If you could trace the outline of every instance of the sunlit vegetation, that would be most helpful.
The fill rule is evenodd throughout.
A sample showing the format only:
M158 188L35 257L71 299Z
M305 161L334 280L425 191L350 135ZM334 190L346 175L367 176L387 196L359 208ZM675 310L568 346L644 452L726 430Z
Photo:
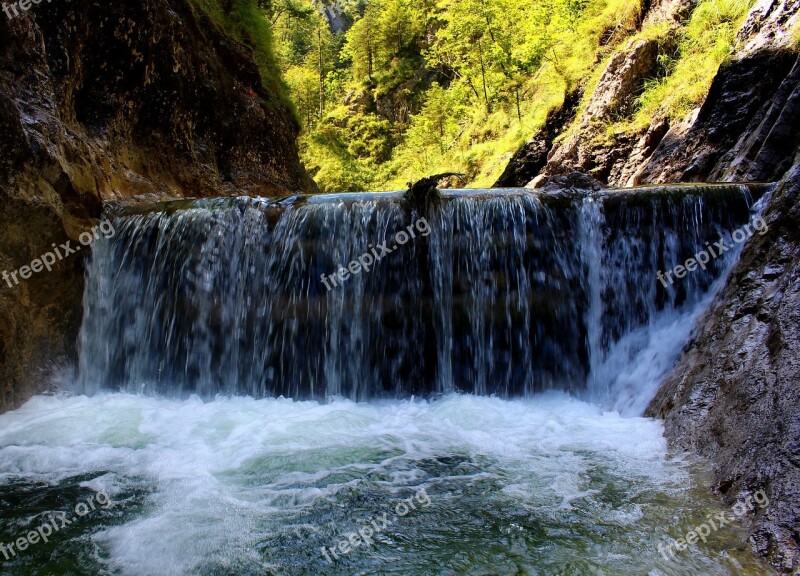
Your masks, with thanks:
M682 30L675 53L662 56L664 75L647 83L645 90L639 100L639 109L634 122L640 125L645 124L657 113L661 113L676 121L682 119L694 108L701 104L720 65L728 59L736 38L736 34L754 0L705 0L694 10L687 26Z
M583 87L585 103L609 58L636 36L656 39L661 47L658 73L647 80L629 116L609 119L605 134L642 130L658 115L678 119L700 104L718 67L729 57L737 29L753 0L701 0L688 22L677 30L664 24L641 26L640 5L623 0L341 0L333 6L326 0L196 0L212 18L252 46L265 76L277 60L302 126L301 149L306 165L323 191L399 189L421 177L440 172L463 172L471 186L492 186L512 154L543 125L549 111L561 106L568 91ZM281 82L273 75L265 81L280 88Z
M404 188L409 181L436 172L463 171L472 185L490 185L500 175L510 155L544 123L548 111L561 105L566 92L585 80L603 55L635 29L639 9L622 0L552 0L532 2L509 0L376 0L339 3L346 29L333 34L318 6L307 0L273 0L264 10L272 24L277 53L304 128L301 142L305 161L323 190Z

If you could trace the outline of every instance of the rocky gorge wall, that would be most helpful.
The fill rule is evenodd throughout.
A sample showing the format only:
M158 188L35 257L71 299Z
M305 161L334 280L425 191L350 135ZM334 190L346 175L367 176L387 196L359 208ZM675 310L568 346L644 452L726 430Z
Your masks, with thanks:
M739 49L720 69L702 106L680 122L657 117L642 132L598 140L602 119L628 114L638 90L658 66L658 48L646 39L633 42L607 62L596 88L579 107L580 94L573 94L512 161L500 184L513 187L579 169L610 185L701 180L783 180L767 211L770 233L752 238L728 285L699 325L674 371L663 384L648 413L665 419L666 433L674 450L691 450L711 460L719 493L731 504L742 493L765 488L772 505L752 520L752 544L787 575L799 569L800 414L797 359L800 307L798 284L800 161L788 172L799 145L800 68L789 30L796 23L799 0L759 0L739 30ZM0 14L0 246L0 272L16 270L96 224L104 202L134 198L161 199L232 194L281 194L315 189L297 158L297 124L285 100L264 85L249 49L221 32L187 0L143 0L135 3L45 2L11 20ZM52 374L75 359L75 338L82 318L83 260L76 254L34 278L12 286L0 279L0 412L47 388ZM651 5L644 19L681 22L693 11L691 1L669 0Z
M716 491L731 505L743 495L764 489L772 504L752 518L750 541L755 550L766 557L784 574L800 574L800 360L796 354L800 348L800 212L800 154L797 161L779 185L764 215L769 227L768 233L753 238L747 245L723 292L698 324L676 367L663 383L646 414L664 419L667 438L675 451L691 451L705 457L712 465Z
M777 181L790 168L800 141L800 65L796 34L800 0L758 0L747 15L736 36L736 49L718 71L702 105L680 121L671 120L665 110L656 114L648 125L634 132L607 133L607 128L617 120L633 117L636 100L647 82L659 74L660 56L675 47L664 45L663 39L635 38L608 59L596 85L575 111L574 95L567 96L563 109L552 112L551 119L512 159L498 186L538 186L550 176L579 170L611 186L632 186L649 183L719 181ZM690 17L695 4L681 0L655 2L645 13L642 26L667 26L675 30Z
M190 0L145 0L131 3L103 3L95 1L41 3L12 17L0 14L0 243L0 271L14 272L63 242L72 241L96 224L104 202L134 198L163 199L225 195L277 195L316 189L299 161L296 142L299 127L287 99L274 86L265 86L250 49L222 32ZM84 263L79 254L63 259L50 271L21 282L3 281L0 287L0 411L15 406L46 387L53 371L75 359L75 338L80 324Z

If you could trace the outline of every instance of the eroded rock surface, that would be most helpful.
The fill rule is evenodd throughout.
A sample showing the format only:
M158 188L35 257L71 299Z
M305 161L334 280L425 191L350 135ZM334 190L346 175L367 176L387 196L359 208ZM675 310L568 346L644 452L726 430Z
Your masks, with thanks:
M663 418L671 447L677 451L688 450L706 457L714 467L715 488L730 505L745 495L764 489L771 503L752 518L751 545L785 575L800 573L800 376L800 209L800 154L796 164L781 183L764 216L769 225L768 233L751 237L724 291L699 323L680 360L648 408L648 415Z
M737 34L737 51L717 73L704 103L681 121L674 122L666 117L654 117L651 125L635 133L604 134L610 115L627 116L644 83L658 72L658 54L673 49L648 40L633 42L613 56L570 129L568 138L550 145L545 166L541 166L542 152L511 159L515 173L530 175L535 170L540 178L578 170L589 174L607 184L616 186L693 181L777 181L791 165L800 140L800 63L790 30L797 25L800 0L761 0L754 5ZM694 4L675 0L657 3L649 8L645 21L675 27L690 17ZM541 147L538 136L532 141Z
M0 246L0 271L15 271L51 249L52 244L74 240L98 221L104 201L138 197L152 199L238 194L284 195L297 190L312 191L315 187L300 163L295 140L299 127L278 85L265 86L249 48L223 34L188 0L145 0L137 2L104 3L95 1L42 3L12 19L0 15ZM45 387L52 370L73 360L81 307L83 260L78 254L58 263L52 272L40 273L18 285L0 280L0 410L14 406Z
M800 61L797 55L789 51L762 50L722 67L716 77L704 104L690 122L674 126L668 131L647 160L638 168L630 162L621 172L618 179L623 180L635 170L634 175L621 185L648 182L711 181L777 181L791 165L794 152L800 144Z
M620 146L618 142L606 143L599 140L600 124L614 114L623 114L630 110L646 79L651 76L657 66L658 42L651 40L638 40L613 56L607 65L591 97L577 120L578 125L563 142L556 145L547 156L548 162L541 174L548 175L577 171L584 172L599 180L606 182L615 165L624 161L630 151L630 142Z

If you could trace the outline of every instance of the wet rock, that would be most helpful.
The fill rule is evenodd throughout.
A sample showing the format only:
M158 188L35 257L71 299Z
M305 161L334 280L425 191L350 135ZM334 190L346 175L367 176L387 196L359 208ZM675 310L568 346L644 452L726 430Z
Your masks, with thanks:
M800 347L800 234L796 223L800 220L800 154L795 165L778 188L764 215L770 227L765 235L756 234L747 242L740 261L733 271L729 283L700 322L674 370L663 383L647 414L664 419L666 435L673 450L698 452L712 463L716 490L731 505L743 495L764 489L771 503L751 520L750 543L757 552L768 557L779 572L794 575L800 568L800 546L797 529L800 524L800 360L796 354Z
M414 183L409 183L409 187L404 196L404 200L409 207L425 213L430 209L439 206L441 202L441 193L438 188L440 181L452 178L458 178L463 182L464 175L457 173L444 173L424 178Z
M60 245L68 241L62 221L50 208L17 201L0 195L0 246L4 247L0 255L0 273L5 272L8 280L0 278L0 349L4 352L0 357L0 412L19 405L35 394L49 388L53 377L63 372L69 374L77 359L75 340L81 323L83 286L83 262L80 255L73 255L57 263L51 272L43 271L26 280L10 275L51 249L53 244Z
M148 0L140 3L81 8L72 3L45 4L3 24L9 34L0 55L0 128L17 136L7 146L19 162L4 165L2 191L33 198L42 195L36 181L41 175L56 189L55 179L79 197L73 206L77 215L90 197L99 201L143 195L168 197L207 196L223 193L272 194L315 189L299 161L295 142L299 127L278 86L264 86L250 49L223 34L189 1Z
M740 57L753 54L766 48L773 49L789 49L795 41L790 30L793 24L797 22L797 15L800 8L800 0L759 0L752 8L737 35L737 39L742 46L738 53Z
M222 33L188 0L145 0L133 3L67 2L42 3L14 18L0 17L0 232L4 253L0 255L0 271L12 272L51 250L51 245L73 240L96 223L105 201L144 197L150 200L219 195L285 195L297 190L312 191L316 188L300 163L295 140L299 127L277 84L265 86L250 49ZM74 255L57 264L52 272L41 273L17 285L0 285L0 351L0 410L19 405L32 394L46 389L51 372L74 361L83 287L83 255Z

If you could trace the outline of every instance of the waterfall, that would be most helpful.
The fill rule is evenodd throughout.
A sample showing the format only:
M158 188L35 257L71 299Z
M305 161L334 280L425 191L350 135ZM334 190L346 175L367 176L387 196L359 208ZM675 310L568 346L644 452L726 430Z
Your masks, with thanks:
M357 400L459 392L512 397L556 389L639 410L641 398L619 400L646 389L670 367L688 333L688 327L734 259L734 250L710 261L707 268L665 286L656 277L749 221L753 202L749 188L738 185L685 185L599 192L510 190L447 192L440 207L421 214L400 202L398 193L353 194L272 200L249 198L185 201L110 213L117 235L96 242L87 274L80 345L79 388L84 393L115 389L172 396L221 394L322 399L341 396ZM393 250L371 267L328 289L322 280L384 243ZM415 232L404 246L394 240L399 231ZM643 353L659 356L642 372ZM646 383L620 376L637 373ZM677 333L668 346L658 340Z

